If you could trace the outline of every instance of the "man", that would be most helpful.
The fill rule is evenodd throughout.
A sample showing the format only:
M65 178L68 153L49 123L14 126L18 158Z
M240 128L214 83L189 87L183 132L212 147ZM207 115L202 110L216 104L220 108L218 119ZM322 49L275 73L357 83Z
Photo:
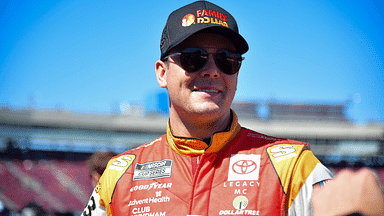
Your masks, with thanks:
M207 1L198 1L181 8L170 14L163 32L160 45L161 55L155 66L157 80L160 86L168 89L170 116L166 134L149 143L116 156L109 163L82 215L183 215L311 215L310 203L313 187L331 178L331 174L315 157L309 149L309 145L301 142L267 136L240 126L236 115L230 108L237 87L238 73L243 59L242 55L248 51L248 44L239 33L236 21L227 11Z

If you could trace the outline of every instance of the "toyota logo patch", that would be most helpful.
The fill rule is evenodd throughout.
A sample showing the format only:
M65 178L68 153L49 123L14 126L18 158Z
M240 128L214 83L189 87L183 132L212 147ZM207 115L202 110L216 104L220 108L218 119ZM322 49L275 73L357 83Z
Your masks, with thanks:
M230 161L228 173L228 181L249 180L258 180L259 176L260 162L261 155L257 154L236 154L231 156Z
M238 174L248 174L256 170L257 166L257 165L254 161L250 160L241 160L236 162L235 162L232 167L233 171Z

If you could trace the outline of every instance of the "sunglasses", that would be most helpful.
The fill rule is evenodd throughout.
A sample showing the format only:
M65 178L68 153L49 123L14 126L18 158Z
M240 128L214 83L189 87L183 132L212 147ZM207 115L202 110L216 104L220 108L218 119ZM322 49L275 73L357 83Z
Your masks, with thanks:
M193 73L204 67L203 66L207 63L208 59L208 52L201 48L186 48L180 52L172 54L167 56L162 59L163 61L168 58L173 56L180 55L180 63L183 69L188 72ZM241 64L244 59L241 54L235 53L230 52L226 50L219 50L214 54L215 58L215 63L218 68L224 73L230 75L235 74L239 71Z

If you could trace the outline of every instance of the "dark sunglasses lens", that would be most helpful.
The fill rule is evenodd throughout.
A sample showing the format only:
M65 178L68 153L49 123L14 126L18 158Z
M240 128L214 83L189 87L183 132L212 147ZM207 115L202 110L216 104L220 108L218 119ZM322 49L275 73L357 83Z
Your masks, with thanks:
M239 54L235 54L225 50L219 50L215 55L215 60L217 65L222 71L223 72L227 74L234 74L238 72L240 68L242 60L241 55Z
M185 49L181 52L180 61L182 68L188 72L194 72L200 69L204 66L207 61L207 57L208 55L206 51L202 49L196 48L189 48Z

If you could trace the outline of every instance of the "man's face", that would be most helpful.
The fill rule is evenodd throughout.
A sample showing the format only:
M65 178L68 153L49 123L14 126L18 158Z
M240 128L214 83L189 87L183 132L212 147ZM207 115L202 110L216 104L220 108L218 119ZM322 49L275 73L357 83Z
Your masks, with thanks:
M195 72L190 73L185 71L180 64L180 54L169 58L169 64L166 70L166 87L168 90L170 101L170 111L176 111L179 115L198 114L209 114L208 116L215 116L219 117L229 113L230 107L236 91L237 85L238 73L231 75L225 74L216 66L213 54L220 50L227 50L234 53L236 52L235 48L231 41L225 37L220 35L209 33L202 33L192 36L172 50L170 54L181 51L186 48L195 47L204 49L209 53L207 62L202 68Z

